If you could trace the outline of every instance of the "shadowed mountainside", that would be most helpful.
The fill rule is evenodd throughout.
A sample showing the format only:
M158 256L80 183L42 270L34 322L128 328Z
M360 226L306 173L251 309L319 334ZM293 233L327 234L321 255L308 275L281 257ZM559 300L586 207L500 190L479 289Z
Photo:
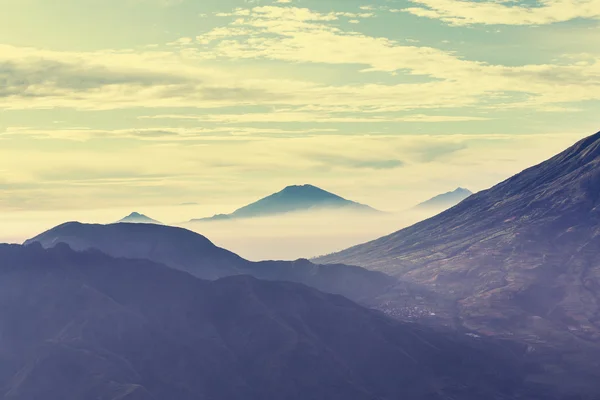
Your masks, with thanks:
M575 358L588 357L594 371L600 367L591 354L597 354L600 346L600 133L596 133L542 164L526 170L488 190L476 194L444 213L378 240L351 248L340 253L318 258L317 262L340 262L353 264L384 272L411 282L424 285L453 302L456 312L452 317L462 326L485 333L523 338L531 343L551 346L568 343L575 351Z
M302 211L321 210L325 209L350 211L379 213L380 212L366 205L347 200L339 196L319 188L312 185L299 185L295 186L289 186L278 192L239 209L230 214L221 214L208 218L196 219L189 222L203 222L247 218L254 218Z
M193 399L248 400L277 399L300 400L395 400L401 398L416 400L465 400L554 399L540 388L526 388L522 381L528 370L519 362L520 350L508 344L423 328L394 321L377 312L365 309L340 296L324 294L300 284L261 281L245 275L208 282L146 260L114 259L97 251L75 252L63 243L46 251L39 243L28 246L0 245L0 389L5 400L74 400L87 399L126 400Z
M56 227L26 242L26 243L39 242L47 249L61 242L67 244L76 250L97 249L111 256L118 257L148 259L191 274L197 277L211 280L234 275L246 274L262 279L299 282L329 293L341 294L354 300L359 301L378 295L395 283L396 279L380 273L353 266L337 265L322 266L313 264L307 260L250 262L227 250L218 247L205 237L194 232L181 228L151 224L126 224L96 225L71 222Z

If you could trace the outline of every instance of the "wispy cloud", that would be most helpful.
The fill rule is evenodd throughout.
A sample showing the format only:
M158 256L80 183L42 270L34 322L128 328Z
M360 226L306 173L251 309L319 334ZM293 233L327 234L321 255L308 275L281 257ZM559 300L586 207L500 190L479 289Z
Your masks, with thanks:
M210 200L215 207L226 199L237 204L243 204L275 189L296 182L308 182L351 194L356 198L366 196L371 204L382 209L394 210L401 190L403 200L417 202L420 191L437 187L468 186L474 189L482 189L535 162L540 161L572 143L583 135L392 135L343 135L314 132L309 134L246 140L242 137L228 139L214 135L192 142L144 141L136 145L134 152L129 146L107 146L99 140L92 146L65 146L48 152L47 147L16 151L12 141L0 146L0 170L7 171L1 178L0 208L54 209L117 206L138 206L141 198L145 204L177 204L180 197L204 203Z
M389 211L399 207L399 200L414 203L455 185L482 189L556 152L597 128L597 107L600 102L600 54L594 38L598 25L598 0L491 1L416 0L407 2L381 0L365 3L324 0L318 3L298 0L244 1L94 0L94 20L80 18L88 1L75 1L69 13L52 14L46 0L10 1L12 14L0 28L0 150L0 209L75 209L196 202L207 208L207 214L230 210L289 184L310 182ZM71 36L89 27L89 35Z
M330 169L330 168L357 169L365 169L382 170L399 168L404 166L406 162L396 159L384 159L376 158L354 157L350 157L338 154L312 153L306 155L309 160L317 161L320 166Z
M575 19L600 19L600 0L540 0L534 6L518 4L510 0L494 1L444 0L410 0L419 6L402 9L392 9L391 12L407 12L418 16L441 20L455 26L478 24L493 25L542 25L568 21Z
M233 84L227 82L226 75L213 69L191 66L183 62L177 54L170 52L107 51L103 52L60 52L0 45L0 78L5 84L0 87L0 107L11 109L66 107L82 109L112 109L126 107L148 106L155 107L190 104L200 107L213 107L230 104L244 104L277 99L282 94L272 93L255 85Z
M504 108L568 109L568 103L600 99L600 59L592 55L585 60L559 59L554 64L498 65L466 59L453 52L425 46L407 45L388 38L371 36L352 30L345 30L335 24L341 18L370 18L371 12L348 13L344 12L320 13L304 8L289 6L264 6L240 9L222 15L224 25L197 37L181 42L183 47L164 50L143 51L60 52L0 45L0 78L6 83L0 90L0 107L7 109L22 109L59 107L106 110L133 107L170 108L178 107L209 108L252 105L311 110L308 115L294 111L275 114L239 116L239 122L253 118L265 121L297 120L343 122L381 122L474 121L488 117L479 115L431 116L417 110L469 107L477 109ZM349 66L365 72L374 71L425 78L413 83L328 84L298 77L272 77L265 71L250 71L242 73L234 68L214 66L221 60L271 60L293 63ZM365 112L395 112L411 111L414 115L364 116ZM330 113L331 109L354 114L345 116Z
M468 60L454 53L426 46L406 45L384 37L374 37L350 30L345 30L331 23L339 18L336 13L322 14L306 9L294 7L269 7L239 9L228 15L234 18L228 27L220 27L197 38L198 43L212 46L197 53L218 58L275 60L298 63L310 63L357 66L364 72L382 71L388 73L430 77L429 81L423 83L392 85L380 85L374 84L356 87L313 88L310 92L321 92L319 99L329 99L336 95L345 98L347 103L358 102L366 92L379 99L384 99L388 105L394 103L398 109L410 107L403 101L408 98L413 108L444 107L449 105L466 106L503 96L508 100L504 104L523 107L543 107L549 104L597 99L597 95L591 93L590 87L597 87L600 81L600 59L595 58L583 63L566 63L513 66L495 65L484 62ZM511 94L527 94L528 99L524 102L519 95L512 97ZM452 1L446 4L461 3ZM494 3L499 7L506 6Z
M271 137L299 136L316 133L328 133L337 132L336 128L312 128L299 130L275 128L262 128L238 126L232 127L197 128L178 128L168 127L116 129L112 130L85 128L45 129L26 127L19 127L13 126L0 131L0 139L31 138L52 140L87 141L93 139L134 139L142 141L167 142L191 141L198 142L225 141L240 141L259 140Z
M367 111L358 115L356 111L347 110L343 113L329 113L321 111L275 111L268 113L251 113L247 112L238 114L183 115L181 114L141 116L140 119L170 120L192 120L206 122L233 124L275 122L282 122L286 123L293 122L326 123L363 123L386 122L454 122L477 121L484 121L489 119L488 117L449 115L433 115L415 114L402 116L386 115L377 115Z

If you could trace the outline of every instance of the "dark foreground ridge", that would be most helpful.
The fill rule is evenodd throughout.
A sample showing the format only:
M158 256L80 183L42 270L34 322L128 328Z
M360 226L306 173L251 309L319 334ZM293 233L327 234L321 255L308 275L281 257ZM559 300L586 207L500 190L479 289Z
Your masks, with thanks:
M0 245L0 366L0 389L3 400L79 400L83 399L132 400L195 400L199 399L242 400L284 399L291 400L437 400L448 399L463 400L554 399L540 387L527 387L523 381L528 369L518 361L522 350L502 343L436 331L394 321L376 312L365 309L340 296L324 294L300 284L261 281L243 275L209 282L146 260L114 259L97 251L73 252L65 243L45 251L38 243L26 247Z

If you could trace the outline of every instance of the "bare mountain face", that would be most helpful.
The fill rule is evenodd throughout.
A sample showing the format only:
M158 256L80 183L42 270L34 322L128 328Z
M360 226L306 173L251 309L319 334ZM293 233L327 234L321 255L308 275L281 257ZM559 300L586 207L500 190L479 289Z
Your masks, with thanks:
M395 321L377 312L363 308L340 296L328 295L296 283L260 281L247 276L231 277L212 282L200 280L182 272L145 260L115 259L97 251L75 252L63 243L47 251L35 243L28 246L0 245L0 397L7 400L79 400L84 399L131 400L194 399L247 400L279 399L296 400L448 400L551 400L559 398L541 388L528 385L523 379L531 372L529 367L521 363L522 349L503 342L438 331Z
M363 266L373 270L381 271L414 283L422 284L448 299L455 307L455 314L450 316L461 326L489 334L512 336L543 344L568 343L579 350L578 356L583 356L584 348L598 350L600 333L600 132L579 142L562 153L503 182L489 190L476 194L444 213L378 240L351 248L340 253L318 258L317 262L340 262Z
M227 250L218 247L205 237L194 232L181 228L152 224L131 224L125 223L108 225L86 224L71 222L56 227L26 242L26 244L38 242L48 249L60 243L65 243L75 250L97 249L114 257L145 259L164 264L175 269L182 270L200 278L212 280L234 275L246 274L261 279L299 282L329 293L340 294L357 301L364 301L372 298L383 292L396 283L396 279L379 272L371 271L356 266L334 265L321 266L312 263L307 260L250 262Z
M295 186L289 186L278 192L239 209L230 214L222 214L207 218L193 220L189 222L201 222L263 217L302 211L327 210L337 210L378 213L378 211L366 205L351 201L312 185L297 185Z

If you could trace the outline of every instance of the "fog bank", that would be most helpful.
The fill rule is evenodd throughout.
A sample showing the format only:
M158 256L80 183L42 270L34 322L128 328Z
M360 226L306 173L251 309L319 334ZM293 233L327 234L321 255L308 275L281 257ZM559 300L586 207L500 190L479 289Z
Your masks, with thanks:
M408 212L392 214L373 214L333 211L315 211L280 215L269 217L221 221L186 223L181 226L206 236L219 246L226 248L250 260L294 260L300 258L309 258L334 252L389 234L431 216L431 212L425 213Z
M164 223L183 227L204 235L217 245L232 251L245 258L256 261L263 260L294 260L300 258L309 258L334 252L384 236L431 216L434 212L419 212L409 211L392 214L371 214L335 211L319 211L285 214L271 217L209 222L184 222L206 211L194 206L152 208L137 210ZM86 223L112 223L129 214L132 209L102 209L94 210L48 211L0 213L0 243L19 243L53 227L68 221L78 221Z

